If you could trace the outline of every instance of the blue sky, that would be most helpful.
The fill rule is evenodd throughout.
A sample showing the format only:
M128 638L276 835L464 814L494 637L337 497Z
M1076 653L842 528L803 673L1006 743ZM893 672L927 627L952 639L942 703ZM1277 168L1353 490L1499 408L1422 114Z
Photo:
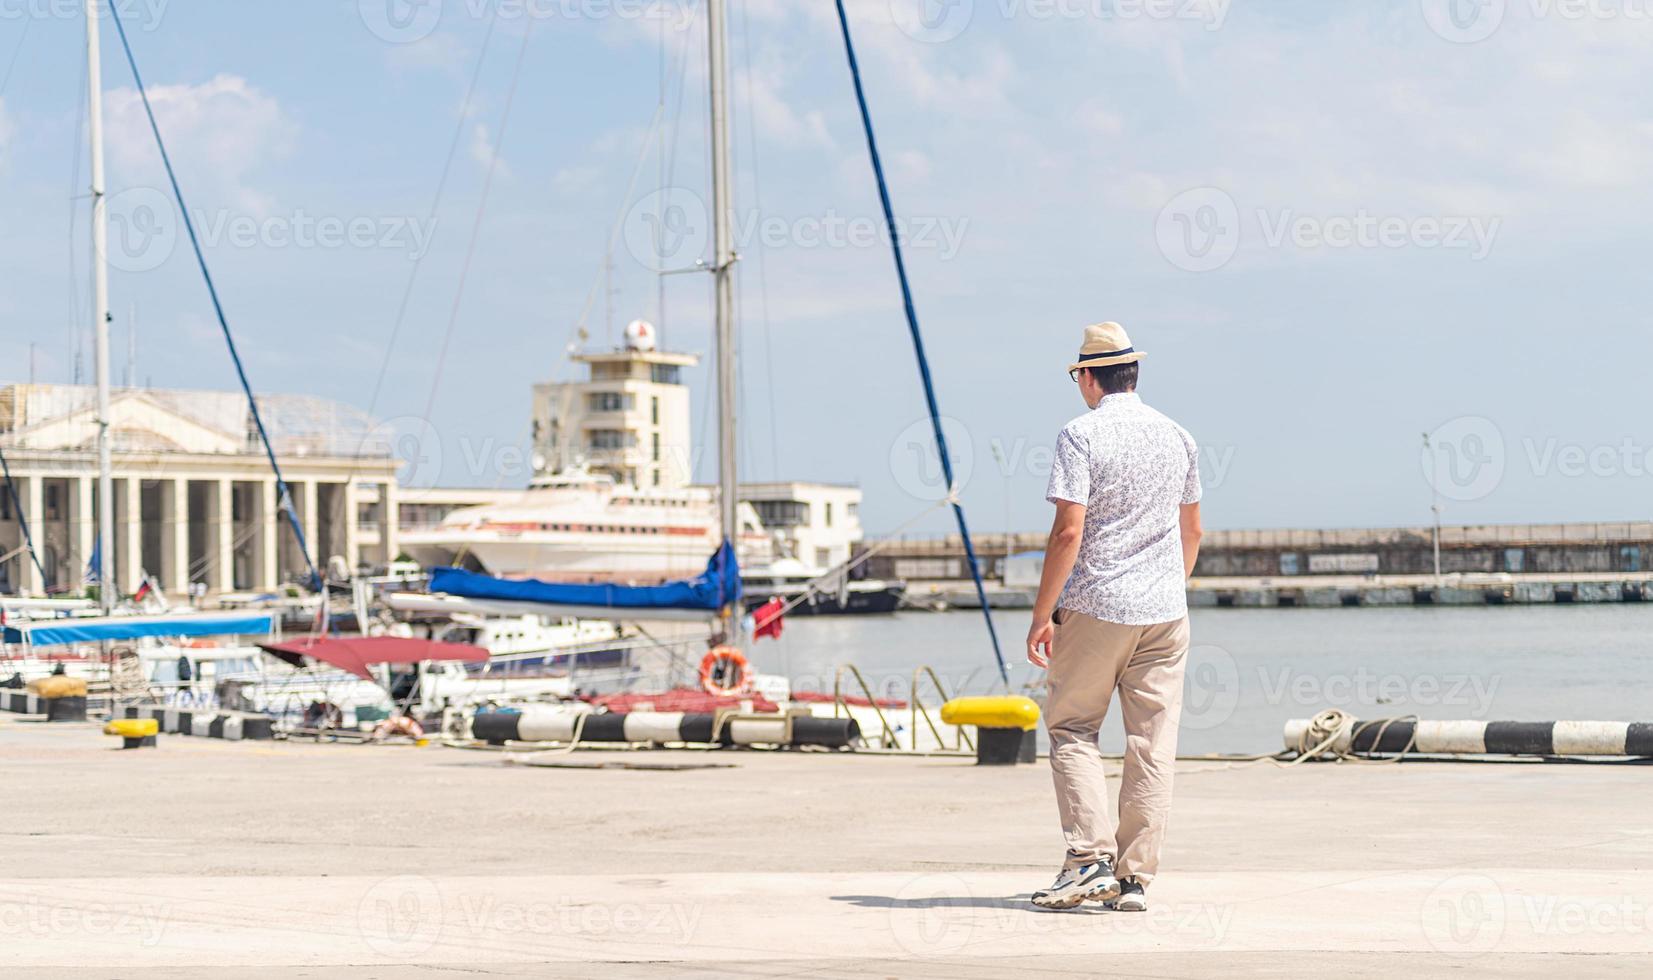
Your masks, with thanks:
M862 0L849 4L926 335L976 527L1042 528L1048 446L1082 404L1062 372L1086 322L1116 318L1144 350L1143 397L1183 422L1204 446L1208 523L1219 528L1427 523L1431 493L1419 434L1434 430L1449 523L1645 518L1652 477L1646 266L1653 128L1645 71L1653 35L1649 6L1608 0L1583 8L1540 0L1222 3L1209 0ZM593 344L608 340L599 272L614 228L613 320L660 317L649 225L665 202L689 217L671 265L698 259L706 169L702 7L687 0L650 8L620 0L531 0L501 5L486 52L487 0L322 0L274 7L192 0L130 0L121 6L256 387L369 403L381 365L388 371L373 414L422 437L429 472L454 485L521 484L531 383L567 375L561 356L583 314ZM868 528L887 531L921 512L936 494L917 379L831 4L731 0L741 252L743 471L753 477L858 481ZM0 103L0 375L49 381L68 380L87 303L82 24L68 0L0 2ZM136 312L139 380L163 386L231 387L233 376L163 184L112 30L105 32L117 380ZM674 348L709 349L706 280L668 276L664 336ZM492 160L492 185L440 379L435 370ZM408 315L394 346L388 344L402 293L421 254ZM427 220L455 131L459 146L434 225ZM664 37L668 104L656 128ZM697 370L696 424L710 386Z

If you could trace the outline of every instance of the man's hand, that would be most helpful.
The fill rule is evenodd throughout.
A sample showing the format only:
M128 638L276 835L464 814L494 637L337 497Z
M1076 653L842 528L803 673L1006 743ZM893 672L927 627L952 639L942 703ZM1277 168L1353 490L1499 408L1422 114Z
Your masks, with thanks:
M1042 669L1048 667L1050 652L1054 637L1054 625L1049 617L1036 617L1027 635L1027 659L1029 663Z

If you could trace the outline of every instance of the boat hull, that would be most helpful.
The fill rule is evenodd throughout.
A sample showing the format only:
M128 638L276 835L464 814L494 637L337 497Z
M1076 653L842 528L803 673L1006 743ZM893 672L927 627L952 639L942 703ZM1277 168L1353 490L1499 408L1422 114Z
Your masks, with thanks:
M900 609L905 592L904 584L889 583L878 588L866 589L853 589L841 595L837 593L816 594L811 598L801 602L787 611L787 616L812 615L886 614ZM743 597L749 611L778 596L789 603L801 596L803 591L746 586Z

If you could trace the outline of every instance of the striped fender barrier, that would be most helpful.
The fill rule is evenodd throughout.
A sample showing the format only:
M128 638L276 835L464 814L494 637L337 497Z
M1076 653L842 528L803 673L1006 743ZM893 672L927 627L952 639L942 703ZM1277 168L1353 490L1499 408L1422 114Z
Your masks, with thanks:
M32 693L21 690L0 691L0 710L14 713L35 714L45 714L45 700Z
M471 724L474 738L497 745L510 741L539 742L564 742L576 740L583 742L622 743L661 743L680 742L729 746L763 744L797 746L848 747L860 738L859 724L852 718L819 718L802 714L792 716L658 712L586 713L530 705L520 712L490 711L477 712Z
M55 698L46 698L24 690L0 690L0 710L13 713L36 715L44 715L48 721L87 720L87 700L85 696L70 696Z
M273 720L265 715L204 710L193 710L157 705L139 705L125 707L124 718L152 718L156 720L161 732L233 740L268 740L274 738Z
M1341 731L1329 747L1331 755L1354 753L1446 755L1461 754L1575 756L1653 756L1653 722L1561 721L1532 722L1451 720L1447 721L1417 721L1410 719L1380 719L1357 722ZM1282 738L1287 749L1298 751L1311 723L1307 718L1287 721Z

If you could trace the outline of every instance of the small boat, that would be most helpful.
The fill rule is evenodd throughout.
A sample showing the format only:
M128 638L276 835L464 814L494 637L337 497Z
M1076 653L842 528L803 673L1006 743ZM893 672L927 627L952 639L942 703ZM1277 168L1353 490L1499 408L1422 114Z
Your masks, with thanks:
M787 615L832 615L894 612L901 606L905 593L905 583L898 580L856 579L824 569L812 568L795 559L780 559L765 567L746 571L742 578L743 598L749 611L778 596L790 605Z

